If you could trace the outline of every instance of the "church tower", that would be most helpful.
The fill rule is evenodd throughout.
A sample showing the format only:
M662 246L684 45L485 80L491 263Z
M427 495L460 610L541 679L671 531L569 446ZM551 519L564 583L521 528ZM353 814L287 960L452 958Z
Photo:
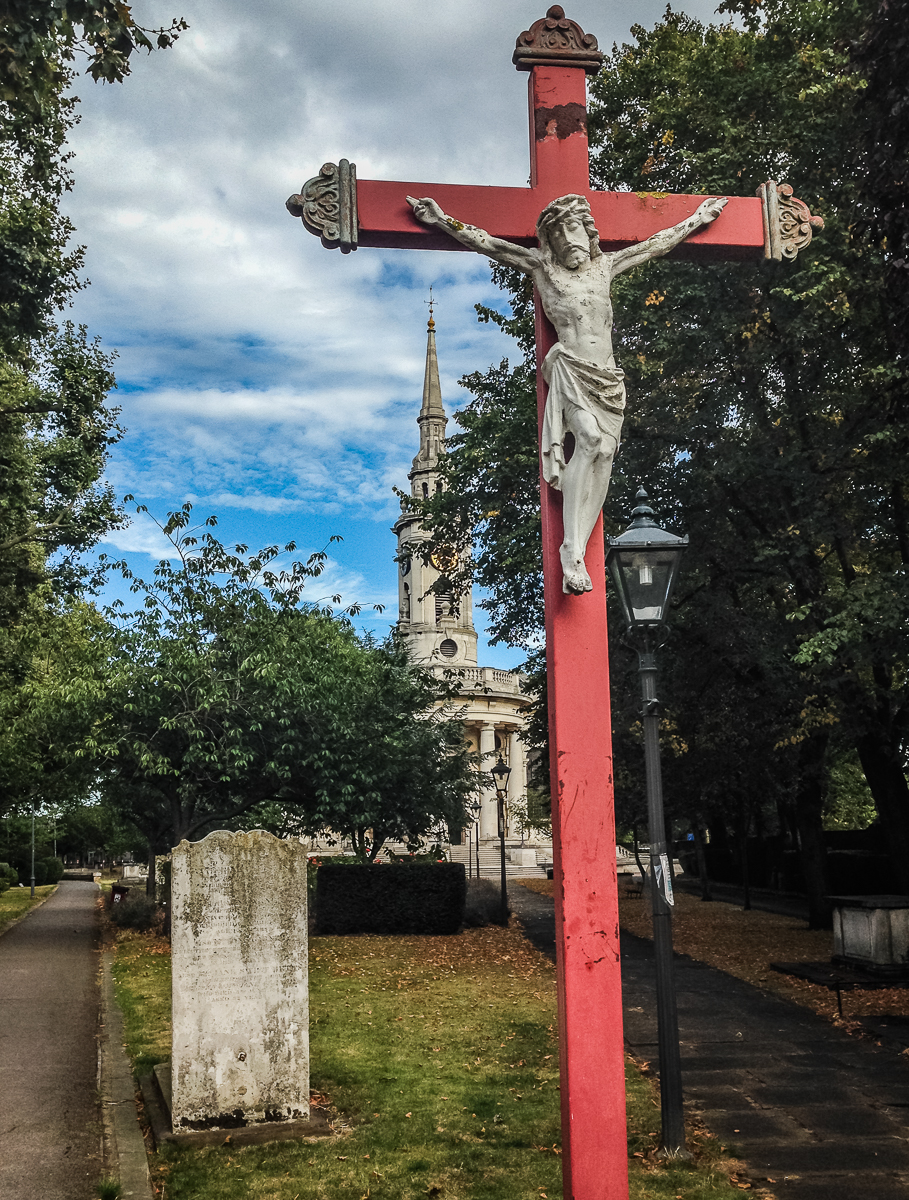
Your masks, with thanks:
M527 761L522 735L529 699L522 689L522 677L516 672L479 666L470 590L459 597L456 607L442 585L437 593L430 588L445 577L447 555L440 553L424 566L417 548L429 538L405 500L393 531L397 536L399 605L397 628L411 649L414 660L432 670L456 669L462 687L458 703L466 742L478 759L477 793L479 801L477 825L461 832L461 843L449 846L452 861L475 861L479 846L498 845L497 799L489 771L500 757L512 770L508 778L509 836L514 833L514 814L526 803ZM439 469L447 422L441 396L435 340L435 323L430 302L422 405L417 420L420 433L419 449L409 473L410 495L416 499L429 498L445 485ZM539 873L530 838L523 835L509 852L512 862L528 873ZM540 851L547 862L551 847Z
M402 504L402 514L393 527L398 542L399 568L399 616L397 627L410 646L416 660L428 666L461 667L477 665L477 635L473 625L471 595L469 591L459 597L456 606L450 594L429 590L445 573L444 555L434 555L430 563L424 564L415 549L429 537L422 529L418 517ZM409 476L411 495L417 499L429 498L443 487L438 468L444 442L447 419L442 402L436 350L433 310L430 302L425 370L421 410L417 420L420 433L419 451L414 458Z

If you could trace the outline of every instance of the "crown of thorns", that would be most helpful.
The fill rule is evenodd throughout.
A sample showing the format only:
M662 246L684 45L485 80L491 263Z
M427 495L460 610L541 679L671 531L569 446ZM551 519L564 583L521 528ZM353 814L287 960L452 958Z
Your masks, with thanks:
M537 234L541 242L548 242L548 231L570 215L581 220L590 239L591 257L596 257L601 253L599 245L599 235L593 218L588 200L583 196L572 194L555 199L544 208L537 222Z

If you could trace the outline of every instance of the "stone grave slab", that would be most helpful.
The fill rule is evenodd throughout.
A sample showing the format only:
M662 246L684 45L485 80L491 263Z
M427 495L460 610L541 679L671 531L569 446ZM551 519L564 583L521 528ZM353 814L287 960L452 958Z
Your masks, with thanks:
M172 1131L235 1129L264 1123L300 1121L309 1117L308 951L307 939L307 854L302 845L259 831L235 833L217 830L198 843L181 842L172 855L172 940L173 970Z

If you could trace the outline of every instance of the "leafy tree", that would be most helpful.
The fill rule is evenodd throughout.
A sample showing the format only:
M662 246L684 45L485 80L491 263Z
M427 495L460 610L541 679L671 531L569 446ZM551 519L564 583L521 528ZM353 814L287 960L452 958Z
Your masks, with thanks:
M129 72L129 56L135 48L169 47L186 24L175 20L168 29L148 30L137 24L129 5L107 0L97 3L84 0L9 0L0 19L0 611L0 621L10 620L13 605L41 580L45 561L63 548L65 569L56 571L58 582L74 584L73 558L119 520L120 514L109 491L99 485L109 447L121 435L105 397L115 385L110 358L69 323L57 329L57 315L79 287L83 251L68 244L75 229L60 211L61 195L72 186L65 138L77 119L73 88L77 54L87 57L87 74L96 81L121 82Z
M905 413L880 303L883 261L879 246L851 228L859 199L851 174L842 170L858 138L861 79L848 68L848 39L868 13L868 5L813 6L770 0L759 9L729 4L746 28L707 28L675 14L649 34L637 29L638 46L617 52L599 84L598 130L611 149L594 160L599 182L666 190L752 191L762 178L790 176L826 217L825 234L794 264L702 269L665 263L628 281L622 293L622 343L635 397L626 453L672 502L693 540L688 580L699 598L680 612L680 641L699 629L718 664L730 657L718 618L738 608L772 654L748 653L784 722L768 749L795 781L794 803L816 922L822 921L823 868L822 815L826 796L826 757L832 735L854 741L894 849L908 844L909 798L902 766L905 699L901 685L906 609L902 572ZM685 703L693 735L699 696ZM692 665L683 651L685 678Z
M45 812L62 810L89 799L96 781L96 770L80 753L92 730L101 689L99 681L106 664L104 648L106 625L95 607L79 600L62 604L40 591L32 596L24 619L9 627L0 627L0 814L30 812L33 806Z
M104 707L88 747L105 769L105 790L126 818L144 832L152 852L216 828L266 823L312 832L328 826L365 849L365 830L374 829L374 853L386 837L416 837L442 821L463 824L463 807L473 783L460 725L450 714L433 709L441 690L431 675L412 665L401 646L359 640L349 621L300 600L304 586L324 570L324 551L279 572L276 545L250 557L243 545L230 552L211 534L190 531L191 506L186 505L161 527L174 546L174 561L159 562L153 582L139 580L120 564L143 605L129 614L119 605L112 608Z
M70 244L74 229L60 211L61 196L71 185L66 138L77 118L76 59L84 54L90 78L116 83L128 75L131 50L169 46L185 24L177 20L164 30L147 30L137 24L129 5L111 0L7 0L0 13L0 709L13 724L0 733L0 773L6 806L49 788L48 772L61 780L78 768L32 756L33 779L23 778L27 742L18 735L36 715L37 694L52 682L45 669L47 646L67 621L78 623L84 614L65 605L91 581L80 565L80 555L123 518L110 489L101 482L109 450L122 433L106 397L115 385L110 358L80 329L58 316L81 284L82 248ZM66 661L58 656L55 671Z
M137 23L128 4L113 0L7 0L0 18L0 352L27 359L29 342L51 330L53 315L77 289L83 251L66 247L74 228L59 211L60 195L72 185L65 139L76 120L77 98L73 93L76 55L86 56L86 72L94 81L121 82L129 72L129 56L138 47L148 50L170 47L186 24L175 19L167 29L147 30Z
M101 351L97 342L89 344L84 326L77 330L70 322L35 345L29 371L0 360L0 615L8 621L31 589L47 576L50 559L50 579L64 594L77 591L84 578L79 563L80 554L123 518L109 485L100 483L110 446L121 436L115 421L116 412L104 403L114 383L110 358Z

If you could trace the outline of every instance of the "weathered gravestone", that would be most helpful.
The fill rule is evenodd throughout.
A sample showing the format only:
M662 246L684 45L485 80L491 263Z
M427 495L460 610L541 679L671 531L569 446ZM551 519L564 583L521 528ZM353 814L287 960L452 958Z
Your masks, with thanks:
M172 855L173 1038L172 1067L172 1122L174 1131L228 1128L309 1117L308 974L307 945L307 854L302 846L261 831L242 833L215 831L198 843L181 842Z

